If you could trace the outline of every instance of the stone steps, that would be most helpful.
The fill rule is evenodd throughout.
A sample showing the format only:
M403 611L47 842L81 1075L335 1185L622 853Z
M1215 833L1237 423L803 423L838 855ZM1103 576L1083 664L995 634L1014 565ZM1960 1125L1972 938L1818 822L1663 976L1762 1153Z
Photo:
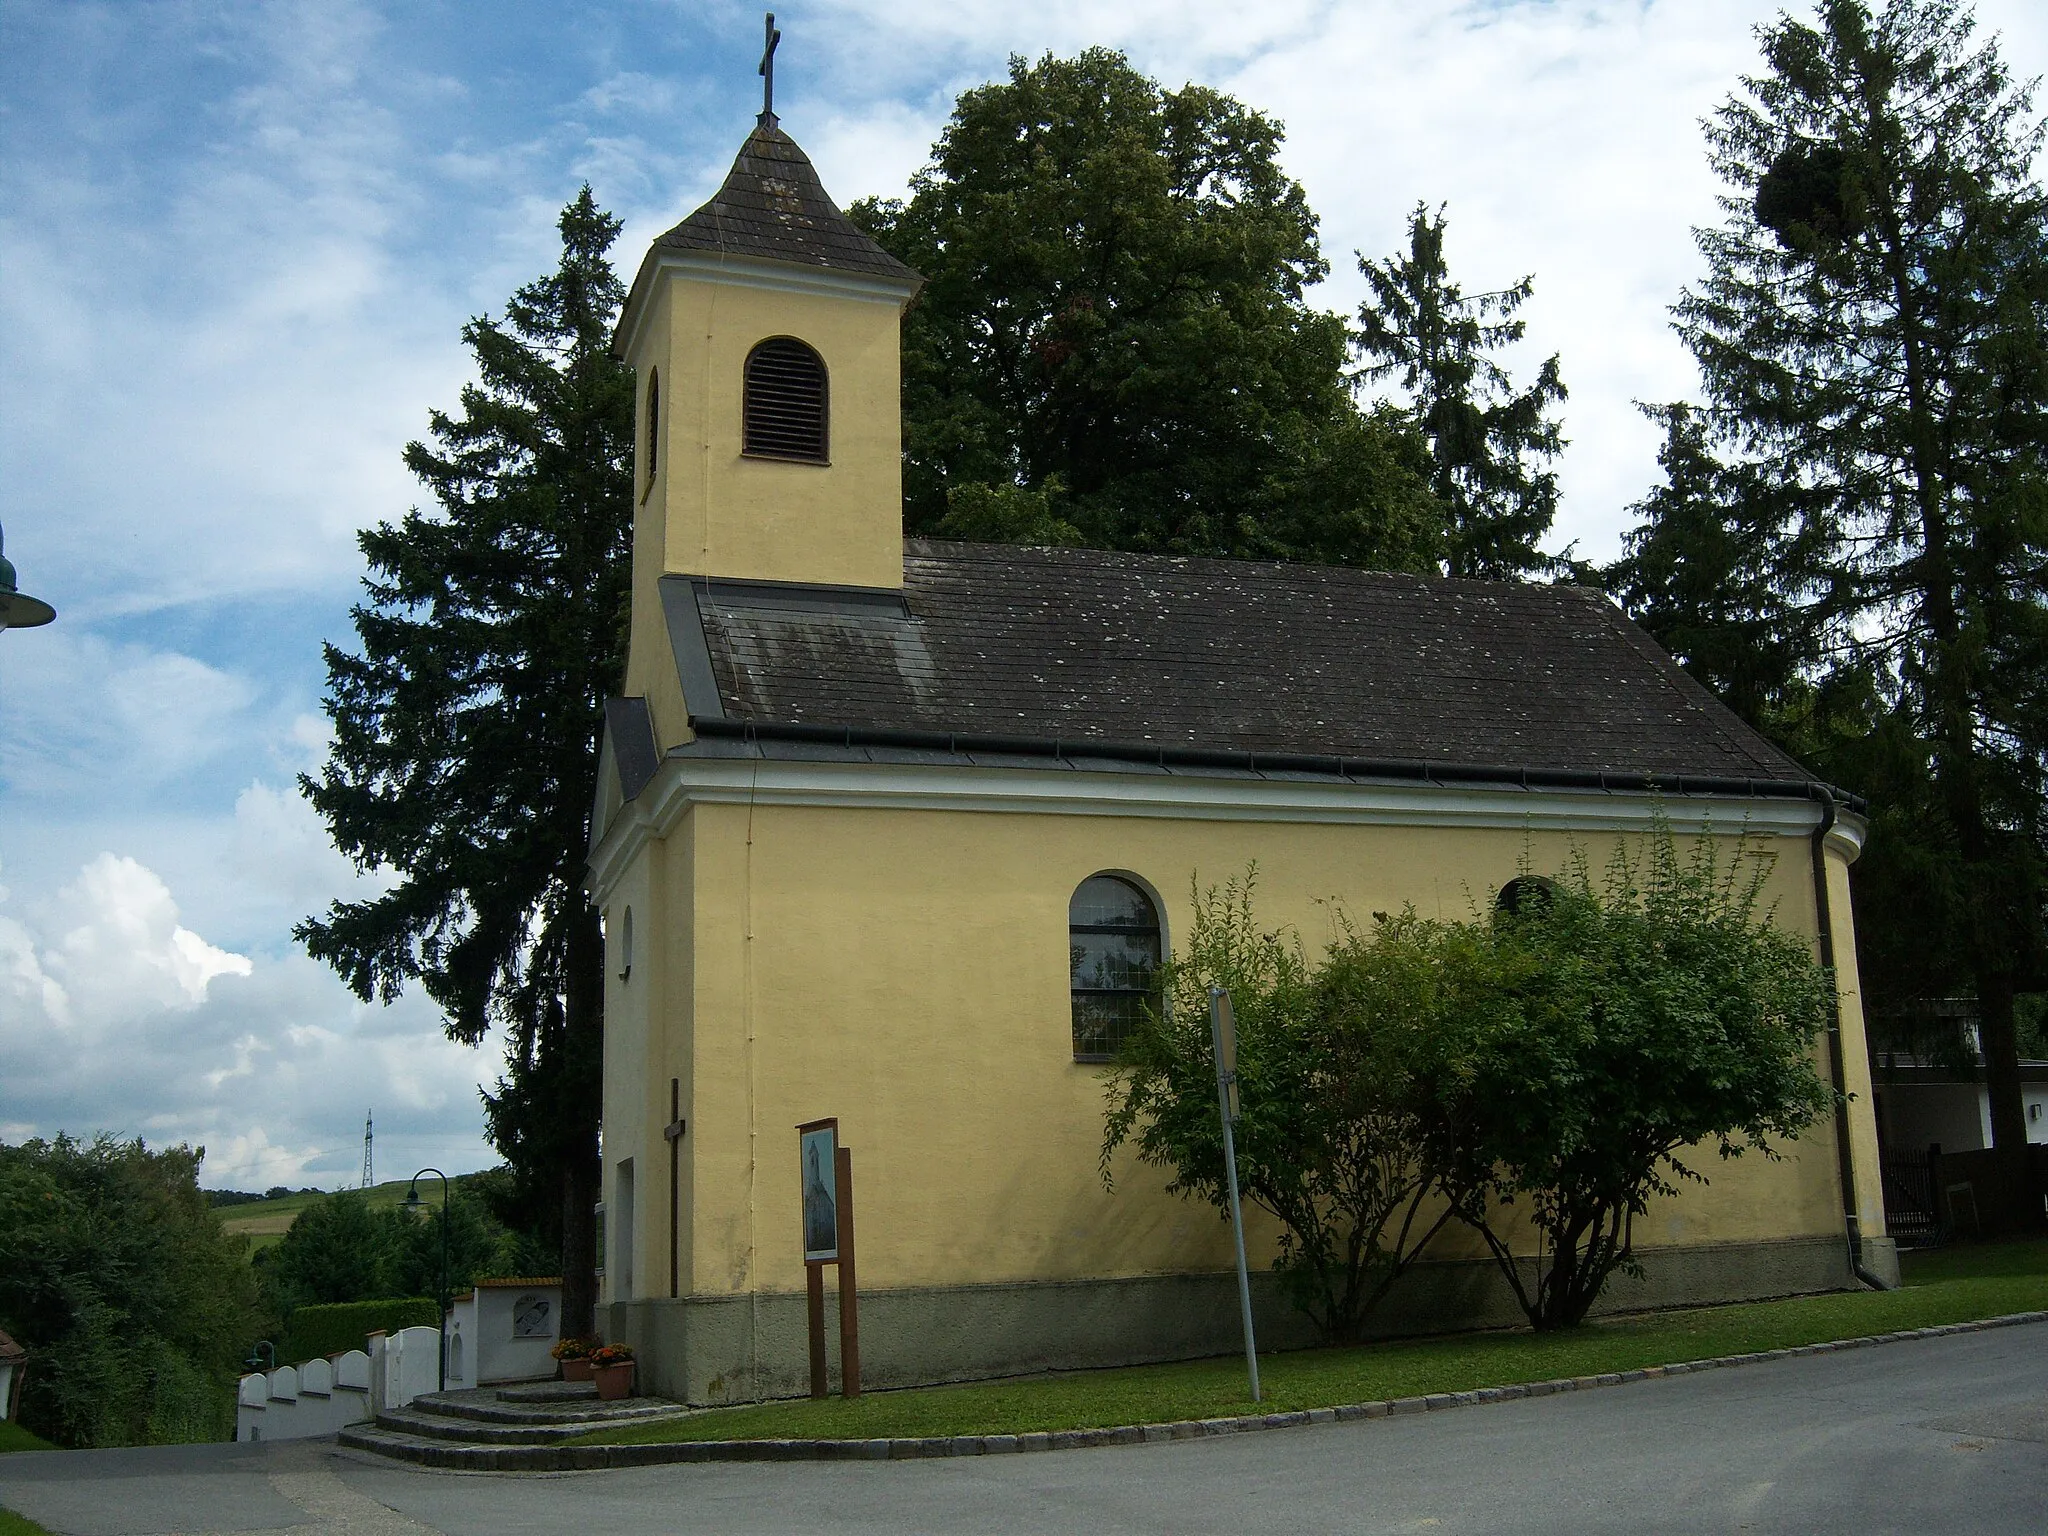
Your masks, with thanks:
M681 1417L691 1410L661 1399L634 1398L602 1403L589 1383L528 1383L499 1388L467 1389L424 1394L405 1407L378 1413L374 1421L350 1425L337 1436L342 1446L426 1466L484 1469L542 1470L577 1465L581 1459L561 1443L606 1425Z
M552 1383L556 1386L582 1386L588 1389L577 1395L559 1394L551 1398L529 1395L530 1389L509 1388L460 1390L425 1394L415 1399L406 1411L479 1423L536 1426L575 1424L588 1427L594 1424L672 1412L677 1406L662 1399L631 1398L605 1403L596 1398L594 1388L584 1383Z

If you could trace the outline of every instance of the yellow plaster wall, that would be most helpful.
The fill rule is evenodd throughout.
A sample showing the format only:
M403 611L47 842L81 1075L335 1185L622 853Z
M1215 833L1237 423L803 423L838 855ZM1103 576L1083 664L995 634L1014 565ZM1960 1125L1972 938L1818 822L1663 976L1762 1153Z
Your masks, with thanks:
M693 913L673 931L689 947L691 1032L674 1031L642 1070L659 1082L683 1074L688 1085L686 1293L800 1289L795 1124L834 1114L854 1155L862 1285L892 1287L1222 1269L1229 1264L1228 1231L1211 1209L1164 1195L1164 1175L1120 1156L1113 1193L1096 1175L1107 1069L1071 1061L1066 917L1073 887L1097 870L1135 873L1161 896L1169 944L1190 922L1189 875L1216 883L1258 860L1260 920L1293 925L1312 949L1329 937L1334 906L1362 915L1412 902L1426 914L1461 917L1514 872L1526 847L1540 872L1563 864L1568 838L1503 830L1342 826L958 812L704 805L691 810L667 850L672 888L692 887ZM1840 1231L1832 1127L1820 1124L1780 1162L1699 1160L1712 1183L1658 1204L1638 1229L1642 1244L1760 1239ZM1772 886L1783 921L1813 933L1808 841L1781 838ZM644 1295L658 1260L666 1286L666 1240L641 1242ZM1866 1082L1856 1105L1858 1146L1876 1155ZM1262 1215L1251 1219L1254 1264L1270 1259L1274 1232ZM665 1221L665 1184L642 1175L641 1189L662 1192L663 1209L638 1225L652 1239ZM1478 1253L1467 1234L1451 1232L1443 1257ZM1597 861L1612 847L1612 834L1583 835ZM1846 886L1836 897L1848 956ZM689 874L677 871L678 839L687 839ZM668 994L671 1021L682 1011L680 987Z
M623 692L646 699L659 752L689 739L689 710L682 691L659 595L658 582L665 569L666 501L673 447L668 425L673 413L671 366L665 350L658 356L648 338L668 339L674 307L669 284L657 283L648 299L648 311L635 361L637 374L634 479L636 500L633 530L628 660ZM661 381L661 422L665 442L650 475L648 463L648 396L650 379L658 369Z
M650 367L660 367L663 443L648 508L662 528L658 569L646 549L648 570L765 580L901 587L900 305L886 299L777 290L674 272L663 274L635 347L644 434L646 378ZM759 340L795 336L818 351L828 370L830 463L821 465L741 456L743 362Z

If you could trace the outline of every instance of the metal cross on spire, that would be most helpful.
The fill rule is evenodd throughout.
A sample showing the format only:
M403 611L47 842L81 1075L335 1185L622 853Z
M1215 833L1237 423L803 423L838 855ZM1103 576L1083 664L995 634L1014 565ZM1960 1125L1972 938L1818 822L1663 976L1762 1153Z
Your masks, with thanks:
M762 125L772 127L777 125L778 121L773 109L774 58L781 35L775 24L774 13L766 13L764 28L765 44L758 71L763 80L763 106L759 119Z

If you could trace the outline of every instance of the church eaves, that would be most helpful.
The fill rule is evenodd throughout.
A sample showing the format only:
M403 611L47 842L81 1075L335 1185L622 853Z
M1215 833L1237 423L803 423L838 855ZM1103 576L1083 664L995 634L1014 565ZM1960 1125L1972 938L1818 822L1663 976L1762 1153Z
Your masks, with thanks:
M620 335L627 333L627 318L640 305L663 254L700 253L747 260L777 262L893 281L914 289L923 279L857 228L826 192L811 162L794 140L777 126L762 122L749 136L715 196L651 244L620 322Z

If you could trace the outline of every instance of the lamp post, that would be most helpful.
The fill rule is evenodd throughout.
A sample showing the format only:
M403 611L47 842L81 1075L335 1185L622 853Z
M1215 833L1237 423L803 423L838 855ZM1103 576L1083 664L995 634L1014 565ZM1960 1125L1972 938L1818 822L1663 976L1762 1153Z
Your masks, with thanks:
M53 607L46 602L17 590L15 568L4 556L4 533L0 533L0 628L33 627L50 623L56 615Z
M437 1325L439 1336L438 1386L445 1391L446 1385L448 1286L449 1258L449 1183L446 1175L436 1168L429 1167L416 1171L409 1184L408 1194L401 1206L416 1216L424 1207L417 1190L417 1180L430 1173L442 1180L443 1200L441 1242L441 1258L438 1301L439 1308Z

